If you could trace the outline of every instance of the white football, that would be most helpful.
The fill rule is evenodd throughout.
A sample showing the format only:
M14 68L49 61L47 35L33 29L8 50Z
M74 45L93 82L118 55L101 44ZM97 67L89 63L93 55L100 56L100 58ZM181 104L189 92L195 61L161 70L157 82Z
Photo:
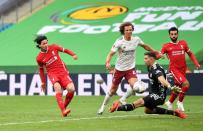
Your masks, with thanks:
M133 89L136 93L142 93L148 88L146 83L143 82L143 81L139 81L135 83Z

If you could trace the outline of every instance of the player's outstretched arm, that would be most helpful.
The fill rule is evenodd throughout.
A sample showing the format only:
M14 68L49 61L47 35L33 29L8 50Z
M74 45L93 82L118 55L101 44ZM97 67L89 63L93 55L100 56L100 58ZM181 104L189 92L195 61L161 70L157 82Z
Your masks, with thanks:
M190 49L188 52L187 50L187 53L190 58L194 64L196 68L196 69L200 69L200 65L196 58Z
M68 49L62 47L55 44L54 43L54 48L59 51L62 52L63 52L70 55L71 56L76 60L78 59L77 55L72 51Z
M156 54L156 58L158 59L162 58L160 59L165 59L164 53L165 55L166 51L166 48L164 44L160 52L155 52Z
M161 84L165 87L170 87L171 86L169 82L163 77L165 76L159 76L158 79Z
M164 58L165 58L163 54L158 51L154 50L150 45L146 44L140 44L140 46L144 48L144 49L148 51L155 52L156 54L157 59Z
M164 87L166 87L171 90L178 93L181 92L181 88L180 88L177 86L171 86L171 85L163 76L159 76L158 79Z
M155 52L155 51L150 45L146 44L141 44L139 45L145 49L145 50Z

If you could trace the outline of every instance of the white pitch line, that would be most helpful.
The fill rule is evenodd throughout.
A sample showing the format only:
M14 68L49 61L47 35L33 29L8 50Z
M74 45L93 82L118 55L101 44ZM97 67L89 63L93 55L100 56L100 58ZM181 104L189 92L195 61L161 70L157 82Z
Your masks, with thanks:
M69 121L73 121L88 120L101 119L105 119L120 118L132 117L145 116L154 116L158 114L149 114L151 115L145 114L141 114L139 115L125 115L111 116L107 116L103 117L105 116L90 117L79 118L67 119L50 120L36 121L21 122L17 122L5 123L0 124L0 126L3 126L16 125L33 124L47 123L54 122L60 122ZM203 112L187 112L187 114L194 114L203 113Z
M114 116L110 116L102 117L104 116L90 117L79 118L67 119L51 120L36 121L22 122L6 123L4 123L0 124L0 126L15 125L31 124L47 123L52 122L60 122L69 121L73 121L88 120L101 119L105 119L120 118L130 117L141 116L147 116L144 114L142 115L126 115Z

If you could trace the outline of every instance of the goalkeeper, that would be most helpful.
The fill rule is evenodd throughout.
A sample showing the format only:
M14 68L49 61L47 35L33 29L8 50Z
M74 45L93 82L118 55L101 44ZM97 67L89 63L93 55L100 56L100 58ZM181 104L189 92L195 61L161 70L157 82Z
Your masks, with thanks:
M139 107L145 107L145 113L148 114L162 114L173 115L184 119L188 116L185 113L178 109L174 110L168 110L157 106L165 104L164 103L166 98L166 92L167 88L173 91L178 93L182 91L181 90L179 87L175 86L171 86L169 82L167 82L166 77L165 71L164 70L160 65L156 63L156 54L152 52L146 52L144 55L144 61L147 66L148 70L148 74L150 82L151 91L149 95L143 98L141 98L135 101L131 104L120 105L119 101L115 101L110 109L110 112L119 111L131 111Z

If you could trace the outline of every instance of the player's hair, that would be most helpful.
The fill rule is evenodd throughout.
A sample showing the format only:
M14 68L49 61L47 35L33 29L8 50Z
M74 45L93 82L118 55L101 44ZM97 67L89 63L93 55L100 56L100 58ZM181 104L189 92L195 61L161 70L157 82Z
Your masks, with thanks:
M123 35L124 33L125 26L131 26L134 31L134 25L133 24L129 22L124 22L126 23L122 23L119 28L120 33Z
M146 55L155 59L156 59L156 53L154 52L145 52L144 55Z
M176 27L171 27L168 31L169 35L171 31L177 31L178 34L178 28Z
M47 40L47 37L44 35L39 35L35 38L34 42L38 43L37 44L36 47L39 48L41 48L39 46L41 43L41 41L46 40Z

